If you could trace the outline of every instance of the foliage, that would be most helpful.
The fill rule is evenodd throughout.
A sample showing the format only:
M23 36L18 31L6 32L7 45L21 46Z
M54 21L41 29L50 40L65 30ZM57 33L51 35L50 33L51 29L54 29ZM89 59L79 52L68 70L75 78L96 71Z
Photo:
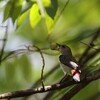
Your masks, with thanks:
M100 7L99 5L100 1L98 0L7 0L9 1L4 0L0 0L0 5L4 5L0 9L3 13L3 19L2 23L4 23L11 19L13 24L16 28L13 33L13 35L20 37L22 40L25 39L25 41L29 41L31 44L29 45L34 45L38 46L41 50L45 59L45 68L44 73L45 79L44 83L45 85L54 83L59 81L63 75L61 70L59 69L56 70L46 77L46 74L47 73L55 67L55 65L59 63L58 60L59 53L50 49L50 44L53 43L58 43L65 44L70 46L76 59L79 60L79 59L85 50L89 46L91 47L88 52L88 54L84 57L82 67L82 77L100 68L100 53L96 53L94 56L89 58L89 60L85 61L86 59L85 58L90 55L94 53L98 49L100 49L100 34L95 40L92 44L89 44L91 40L96 33L100 26ZM33 87L36 87L42 84L41 83L40 81L36 84L35 84L36 80L40 79L41 73L42 60L39 53L41 53L35 48L33 48L32 51L28 50L27 46L24 46L25 49L19 50L12 52L7 50L7 52L5 49L3 56L0 56L0 88L0 92L4 92L9 91L21 89L30 88L30 86L34 85ZM83 100L86 100L91 97L98 93L100 91L99 86L99 81L98 80L90 84L78 93L71 99L73 100L77 100L77 98L82 100L83 95L84 93L84 97ZM74 86L70 86L70 87L62 89L61 91L54 91L51 95L47 100L59 100L64 94L70 90ZM32 95L32 99L36 99L36 97ZM95 100L99 100L98 99L100 96L95 99ZM5 58L4 62L1 60ZM39 63L36 66L35 63ZM42 97L41 93L39 96L41 96L40 98ZM45 96L45 94L43 98L47 97ZM28 53L30 53L31 52L30 56ZM88 91L88 93L85 92ZM9 36L8 39L9 41ZM47 95L50 93L46 94Z

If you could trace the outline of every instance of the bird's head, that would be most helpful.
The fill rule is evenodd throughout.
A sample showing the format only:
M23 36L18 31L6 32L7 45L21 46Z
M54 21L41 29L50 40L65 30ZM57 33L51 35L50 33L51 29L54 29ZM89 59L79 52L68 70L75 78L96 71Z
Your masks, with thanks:
M72 55L71 50L68 46L64 45L61 45L57 43L57 50L59 50L60 51L62 55Z

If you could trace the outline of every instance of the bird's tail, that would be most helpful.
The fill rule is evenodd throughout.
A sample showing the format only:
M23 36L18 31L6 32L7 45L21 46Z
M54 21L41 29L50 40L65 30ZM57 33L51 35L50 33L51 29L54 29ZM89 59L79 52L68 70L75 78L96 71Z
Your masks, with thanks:
M72 71L71 69L72 76L73 74L73 79L78 82L80 81L80 78L81 70L77 71L78 70L74 69Z

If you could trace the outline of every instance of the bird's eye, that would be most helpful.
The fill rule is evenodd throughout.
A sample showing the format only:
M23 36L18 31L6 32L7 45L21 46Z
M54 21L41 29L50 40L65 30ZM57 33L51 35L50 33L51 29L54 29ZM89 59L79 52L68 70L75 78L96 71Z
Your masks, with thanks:
M63 45L62 44L62 48L65 48L67 46Z

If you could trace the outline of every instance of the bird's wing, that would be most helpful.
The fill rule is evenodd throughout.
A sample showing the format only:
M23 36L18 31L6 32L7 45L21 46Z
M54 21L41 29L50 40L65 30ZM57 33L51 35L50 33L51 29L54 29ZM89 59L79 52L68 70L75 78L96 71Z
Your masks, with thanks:
M59 58L60 62L65 65L71 68L72 69L77 69L78 68L78 64L77 63L73 61L65 55L60 55Z

